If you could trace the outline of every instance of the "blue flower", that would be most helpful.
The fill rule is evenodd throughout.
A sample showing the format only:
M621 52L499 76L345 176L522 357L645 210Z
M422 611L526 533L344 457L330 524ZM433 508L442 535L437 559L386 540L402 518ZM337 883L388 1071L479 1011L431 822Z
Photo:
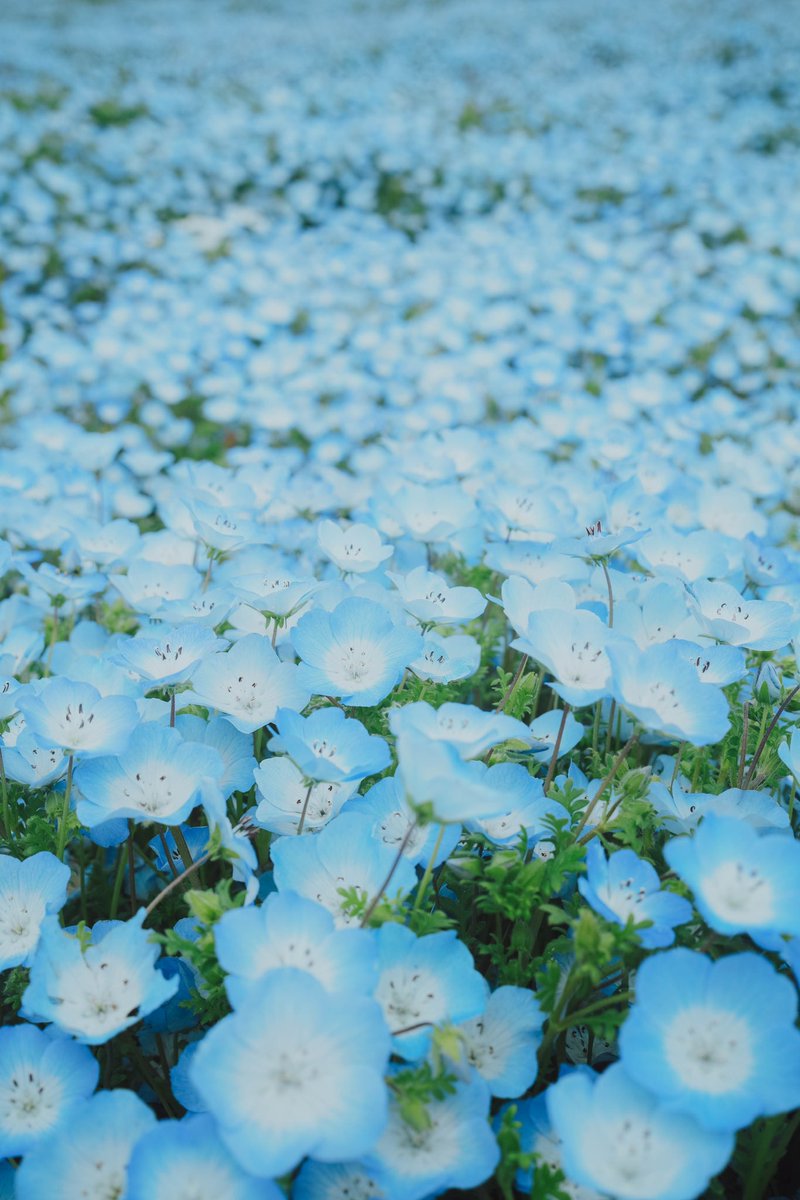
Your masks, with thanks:
M692 890L696 907L710 927L724 934L748 933L757 940L770 942L775 934L800 935L800 844L782 832L759 834L748 824L735 818L712 815L704 818L693 837L672 839L664 848L666 861Z
M51 1021L60 1029L89 1045L102 1044L169 1000L178 989L178 979L167 979L155 966L158 948L143 928L144 909L128 922L105 922L95 929L91 944L84 946L78 937L60 928L55 917L43 923L41 940L31 967L30 981L23 995L23 1012L30 1020Z
M446 741L457 749L464 759L480 758L488 749L511 739L530 741L530 730L524 723L501 713L484 711L474 705L446 702L437 709L423 700L389 710L389 726L396 736L411 729L433 740Z
M613 669L613 692L617 702L626 709L649 731L679 738L699 747L720 741L729 727L727 701L721 689L701 682L695 669L673 643L666 642L642 649L625 639L608 648L608 655Z
M481 1014L459 1024L467 1061L488 1085L493 1096L507 1098L520 1097L534 1083L538 1070L537 1053L541 1040L541 1032L545 1017L532 991L517 986L501 986L491 993Z
M394 863L396 853L372 837L372 821L364 815L343 813L314 837L283 837L274 844L271 850L274 866L274 879L279 891L291 890L324 905L333 915L338 926L348 925L355 920L344 907L343 891L354 888L363 901L369 902L377 895ZM416 873L411 863L404 859L395 867L388 892L391 897L409 893L417 882Z
M221 1137L239 1164L257 1176L276 1176L293 1169L307 1154L327 1162L359 1157L373 1146L386 1124L387 1090L383 1077L389 1054L389 1035L378 1006L369 998L330 995L308 972L287 969L271 972L255 985L237 1010L214 1026L203 1040L193 1060L189 1074L218 1123Z
M253 772L259 801L255 814L257 824L276 834L298 834L301 820L303 832L318 831L338 814L343 805L354 794L359 781L310 783L290 759L278 756L264 759Z
M118 662L126 666L152 687L185 682L206 656L224 648L226 644L224 640L216 637L212 630L197 622L188 622L181 625L162 627L155 633L139 633L135 636L120 641L112 661Z
M81 797L76 805L79 820L90 829L104 821L121 818L172 825L181 825L199 801L198 793L203 779L219 780L223 772L222 758L209 746L185 742L179 730L149 723L141 725L133 732L126 749L119 757L93 759L80 765L75 773L75 786Z
M564 612L556 610L542 610L531 613L526 634L510 644L544 666L554 677L553 689L574 708L594 703L610 694L611 678L611 666L607 651L615 640L615 633L593 613L583 610Z
M75 1110L95 1089L99 1074L98 1063L88 1048L65 1038L49 1035L28 1023L0 1028L0 1157L24 1155L43 1138L63 1127Z
M302 1166L292 1185L292 1200L361 1200L386 1200L388 1194L381 1170L368 1168L359 1162L330 1164L318 1162L308 1159Z
M607 858L601 846L594 840L588 847L586 856L587 874L578 880L578 889L594 910L607 919L618 924L625 924L632 917L635 923L650 922L652 926L637 931L642 945L648 949L669 946L674 940L674 926L686 923L692 917L692 906L685 898L662 890L658 874L651 864L639 858L632 850L624 849L614 852Z
M213 930L219 963L228 974L225 985L233 1007L238 1007L251 991L254 984L269 971L285 967L308 971L331 993L368 994L373 990L377 975L377 954L373 933L359 929L337 929L329 911L319 904L288 891L269 895L262 905L235 909L224 914Z
M143 1135L134 1148L128 1167L128 1187L125 1200L282 1200L283 1194L278 1185L268 1180L255 1178L244 1171L221 1140L212 1119L206 1115L195 1115L180 1121L162 1121Z
M389 765L391 758L389 747L383 738L369 734L360 721L347 717L339 706L328 706L314 711L306 718L289 709L279 709L276 718L278 733L270 739L269 748L273 753L284 753L294 762L307 780L335 782L360 781L367 776L380 773Z
M407 1125L396 1101L391 1102L388 1125L373 1151L366 1157L364 1167L380 1172L378 1178L391 1200L420 1200L441 1194L452 1188L468 1190L476 1188L490 1177L499 1160L499 1149L489 1122L490 1093L486 1085L476 1078L469 1083L459 1082L452 1092L427 1104L427 1123L421 1127Z
M419 1060L428 1053L434 1026L444 1023L454 1023L479 1016L484 1010L488 996L487 983L475 968L471 953L452 930L418 937L407 927L388 921L377 932L379 971L375 992L393 1036L392 1041L394 1053L409 1061Z
M90 685L61 678L51 678L31 687L25 696L19 698L18 705L30 730L44 747L60 747L66 754L78 754L83 757L119 754L124 750L130 735L138 722L138 713L135 702L127 696L101 696L98 690Z
M570 1180L622 1200L693 1200L704 1190L711 1178L725 1166L734 1148L733 1134L708 1131L685 1114L673 1112L668 1105L630 1079L621 1064L614 1064L594 1080L582 1071L563 1076L547 1090L547 1107L554 1131L561 1142L562 1166Z
M420 653L408 663L408 667L416 676L424 681L444 684L469 677L476 672L480 664L481 649L477 640L469 635L456 635L444 636L432 630L425 633Z
M251 733L273 720L281 706L302 710L308 701L309 692L300 677L298 668L294 664L281 661L271 646L268 638L255 634L250 634L237 641L228 652L212 654L203 661L193 675L193 691L181 693L180 703L196 702L223 713L234 726L243 733Z
M505 763L489 767L480 762L464 762L456 748L448 742L430 739L410 729L398 735L396 748L398 759L397 775L411 805L418 809L428 806L435 820L445 823L483 820L508 812L510 786L527 802L535 798L536 782L522 765Z
M55 1181L60 1195L66 1200L87 1197L91 1200L103 1200L109 1196L121 1197L126 1195L128 1163L136 1141L156 1125L156 1116L132 1091L120 1090L100 1092L73 1110L68 1123L49 1137L42 1140L24 1159L16 1175L16 1200L53 1200Z
M416 815L408 803L399 779L396 775L382 778L364 794L352 797L347 804L347 813L367 815L372 823L372 836L381 843L396 850L402 849L403 854L410 862L425 865L433 858L433 867L438 866L448 858L455 848L461 836L461 827L455 823L444 827L436 823L423 826L416 823Z
M383 700L400 680L406 667L420 652L422 640L418 632L406 626L396 625L382 605L361 597L351 597L341 602L331 613L316 609L302 616L293 633L293 645L302 662L298 669L301 682L314 694L340 697L347 705L372 706Z
M41 925L47 915L58 913L65 903L71 870L48 851L41 851L22 861L0 853L0 971L13 967L30 964L39 941Z
M800 1031L796 1030L797 998L795 987L763 958L753 953L734 954L716 961L687 949L680 948L647 958L636 973L636 1001L619 1035L622 1063L631 1078L661 1098L672 1111L689 1114L706 1129L718 1132L735 1131L752 1123L757 1117L777 1114L800 1106Z

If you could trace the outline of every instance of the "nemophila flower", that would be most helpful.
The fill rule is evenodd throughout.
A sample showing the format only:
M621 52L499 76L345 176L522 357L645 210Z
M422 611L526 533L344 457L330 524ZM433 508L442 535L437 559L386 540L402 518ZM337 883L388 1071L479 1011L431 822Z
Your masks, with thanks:
M608 920L618 924L626 924L631 917L636 924L651 922L650 927L636 932L644 948L652 949L671 945L675 938L674 927L691 920L692 906L685 898L661 889L661 882L655 868L648 862L639 858L632 850L622 849L607 856L596 840L589 844L586 855L587 875L578 880L578 890L593 909Z
M114 758L98 757L79 765L75 773L75 786L80 796L77 803L79 820L90 829L108 819L123 818L178 826L186 819L199 799L198 791L204 778L215 780L222 777L223 763L217 752L209 746L185 742L178 729L143 723L133 732L124 753Z
M181 683L189 679L193 671L205 657L225 647L225 641L215 636L212 630L200 623L196 622L159 629L153 633L147 632L125 639L119 643L114 659L123 664L152 686Z
M479 758L491 747L511 739L529 741L529 728L524 723L502 713L483 711L474 705L446 702L437 709L425 701L419 701L389 710L389 726L396 736L407 730L413 730L432 740L443 740L454 746L463 759Z
M501 764L491 767L479 762L464 762L456 748L449 742L433 740L411 729L398 734L396 746L398 761L397 776L409 802L416 809L428 808L434 819L443 823L482 820L508 812L509 787L514 785L527 796L531 794L527 787L535 788L534 780L520 764Z
M135 1145L128 1167L127 1200L222 1200L281 1200L283 1194L277 1184L269 1180L255 1178L242 1169L220 1138L212 1118L205 1114L188 1117L181 1121L162 1121L143 1135Z
M28 1019L44 1022L51 1021L62 1031L89 1045L101 1045L158 1007L174 994L178 986L177 979L168 980L154 967L159 949L143 928L144 909L127 922L108 922L95 931L91 943L87 945L78 937L60 928L55 917L43 922L40 942L31 966L30 981L23 996L23 1011Z
M715 961L693 951L681 948L647 958L636 973L636 1001L620 1033L621 1058L627 1073L643 1087L658 1095L673 1111L689 1114L708 1130L723 1132L742 1129L761 1116L769 1116L795 1108L800 1104L800 1033L795 1027L798 994L790 981L779 975L765 959L754 953L734 954Z
M514 1177L515 1186L522 1195L529 1195L532 1190L537 1168L540 1163L554 1172L563 1171L562 1156L562 1143L552 1127L547 1110L547 1092L517 1104L514 1119L519 1126L520 1149L526 1154L536 1154L535 1164L528 1168L520 1167ZM558 1186L570 1200L602 1200L600 1193L593 1188L586 1187L566 1177ZM499 1118L505 1113L509 1106L505 1105L500 1111ZM569 1074L568 1067L562 1074ZM495 1127L499 1123L495 1117Z
M200 1045L200 1040L189 1040L180 1054L176 1063L170 1070L170 1083L174 1097L189 1113L201 1113L207 1111L205 1103L190 1078L191 1064ZM200 1039L202 1035L198 1031L194 1031L189 1037Z
M268 742L270 752L286 754L309 781L347 782L362 779L369 775L378 774L388 766L391 760L389 748L385 740L375 735L370 735L360 721L347 717L339 706L329 706L314 710L307 718L289 709L279 709L275 719L278 731Z
M301 710L308 703L309 693L296 665L280 661L266 637L250 634L238 641L227 652L214 654L206 658L194 672L192 693L181 693L181 703L188 699L224 714L235 728L245 733L250 733L272 721L281 706Z
M461 487L454 485L430 486L411 484L405 484L392 493L391 500L393 522L417 541L425 543L434 543L448 540L474 524L477 514L474 502Z
M332 995L308 972L286 969L269 973L252 989L235 1012L219 1021L205 1036L190 1067L190 1075L217 1122L221 1137L235 1158L247 1170L258 1176L278 1176L294 1168L306 1155L332 1162L360 1157L374 1145L387 1121L387 1089L382 1077L389 1057L389 1036L380 1009L370 998Z
M344 804L354 794L359 781L310 783L292 761L281 756L264 759L253 772L259 800L254 819L263 828L275 834L296 834L303 820L303 832L318 831L338 814Z
M697 909L710 927L724 934L748 933L757 941L770 938L776 934L800 935L800 843L780 832L757 833L751 826L737 819L712 814L705 817L691 838L675 838L663 847L667 863L691 889Z
M158 834L147 843L154 854L154 865L157 871L171 871L175 875L184 869L184 860L172 833L167 828L162 834ZM209 830L199 826L184 825L181 830L194 864L203 852L209 843ZM167 844L167 853L164 853L164 844Z
M593 613L583 610L566 613L550 610L543 610L532 615L525 635L511 643L514 648L523 652L542 665L555 677L552 687L565 701L575 707L593 703L610 693L611 667L607 650L615 638L614 632Z
M338 927L357 923L356 918L346 909L343 893L353 889L362 900L367 903L377 896L395 862L396 852L373 839L371 819L362 815L342 813L314 838L283 837L271 847L275 884L279 891L290 890L320 903L330 911ZM393 871L388 891L390 897L408 894L416 884L417 878L413 865L403 858Z
M154 614L165 601L185 600L194 595L201 583L201 576L191 565L179 563L170 564L134 559L130 564L125 575L114 575L109 577L109 582L116 588L133 611L149 615Z
M0 1028L0 1154L4 1157L25 1154L43 1138L62 1127L74 1111L95 1089L99 1075L98 1062L87 1048L65 1038L53 1036L27 1023Z
M368 706L380 703L400 680L405 669L421 648L421 636L409 627L396 625L383 607L374 601L359 597L352 597L343 601L330 613L316 608L301 618L292 634L293 645L302 662L298 669L300 682L314 694L340 697L347 705Z
M269 535L265 526L252 519L243 511L234 511L229 508L208 504L193 498L187 506L190 510L195 531L206 547L218 552L230 552L241 547L265 542L269 540Z
M484 611L487 601L478 589L472 587L452 586L440 575L422 566L414 569L406 575L387 573L400 594L406 611L424 624L438 625L463 623L475 619Z
M267 621L288 620L306 606L320 586L315 579L298 579L280 574L259 572L242 574L233 578L231 585L240 601L249 608L261 614Z
M55 1185L62 1200L106 1200L110 1197L127 1197L127 1169L131 1154L138 1140L156 1125L156 1115L131 1091L119 1089L112 1091L101 1091L71 1111L69 1121L50 1136L42 1140L25 1157L16 1174L17 1200L52 1200Z
M682 789L675 784L670 791L663 783L652 782L647 797L657 814L662 817L661 827L673 834L692 833L702 819L710 814L734 818L756 830L785 829L789 824L788 813L769 792L735 788L727 789L719 794L693 793Z
M558 801L545 796L543 782L529 774L526 768L518 764L500 763L490 769L492 782L505 796L508 807L503 813L466 822L471 830L483 834L495 844L505 845L516 844L523 832L532 844L552 832L551 820L555 819L569 824L569 811Z
M292 1191L293 1200L387 1200L388 1195L381 1171L368 1168L359 1162L330 1164L318 1162L308 1159L303 1164L293 1182Z
M792 731L790 740L782 742L778 750L779 757L786 766L796 780L800 780L800 732L796 729Z
M374 994L382 1009L392 1036L393 1052L406 1060L414 1061L424 1057L430 1046L434 1026L445 1022L454 1023L478 1016L484 1011L488 996L487 983L475 968L472 956L466 946L450 931L418 937L407 927L388 921L377 932L378 960L378 978Z
M752 650L776 650L786 645L793 636L795 622L792 607L782 602L745 599L735 588L724 582L711 582L700 580L693 585L692 592L698 606L699 613L709 634L732 645L746 647Z
M526 579L518 575L512 575L503 582L501 589L501 603L508 619L517 636L524 637L533 613L545 610L558 610L563 612L574 610L576 606L576 597L574 589L566 581L556 578L547 579L535 586Z
M476 1188L490 1177L500 1157L498 1146L489 1122L490 1093L484 1082L476 1078L468 1083L458 1082L453 1092L426 1104L428 1123L422 1126L407 1124L396 1100L391 1101L387 1127L364 1163L366 1169L379 1171L388 1196L395 1200L419 1200L444 1193L451 1188L466 1190Z
M618 703L626 709L649 731L674 736L698 746L708 745L720 741L729 727L727 701L721 690L700 682L697 673L670 641L642 649L625 640L610 647L608 653L613 672L613 691Z
M487 545L484 557L486 565L505 575L521 577L533 585L539 585L551 580L575 584L589 578L589 568L587 564L560 551L551 543L523 541L511 541Z
M258 765L252 751L253 747L252 738L236 728L224 717L215 717L208 721L196 716L186 713L178 715L174 725L182 735L186 743L198 743L216 752L222 761L223 772L221 777L215 777L215 782L226 799L236 791L247 792L252 785L254 768Z
M15 695L21 685L11 676L0 675L0 720L5 720L12 716L17 710Z
M675 639L671 643L679 652L686 662L695 669L700 682L724 687L743 678L747 670L745 653L739 647L706 643L701 646L695 642Z
M441 865L453 851L461 836L461 827L456 824L445 826L433 824L423 826L416 824L416 815L408 803L399 779L395 776L387 776L376 783L363 795L357 795L348 801L348 813L364 814L372 822L372 836L385 845L399 851L413 863L426 864L431 860L434 867Z
M505 1098L521 1096L532 1084L538 1072L537 1052L541 1039L541 1032L545 1017L533 993L524 987L502 986L491 993L481 1014L459 1025L466 1059L488 1085L493 1096Z
M555 548L562 553L586 559L596 559L608 557L620 549L636 542L649 531L628 526L615 528L613 523L601 516L590 521L585 527L585 533L578 536L558 539L555 544Z
M66 753L86 757L121 753L138 721L138 714L135 703L131 698L123 696L102 696L93 686L61 678L50 678L31 688L17 703L30 731L44 747L60 747Z
M528 728L527 741L532 744L525 757L537 762L550 764L556 744L559 741L559 758L566 756L577 746L586 732L586 728L569 712L564 720L563 711L551 710L535 718Z
M732 1133L711 1132L686 1114L673 1112L662 1100L633 1081L618 1063L594 1079L579 1071L562 1077L546 1091L547 1105L552 1126L561 1143L561 1164L568 1177L580 1184L624 1200L693 1200L726 1164L735 1146Z
M331 520L322 520L317 527L317 536L320 548L327 558L343 572L361 574L371 572L392 556L395 548L382 542L380 532L371 526L361 523L354 523L343 528Z
M39 941L41 925L47 915L58 913L66 902L70 873L69 867L49 852L41 851L21 861L6 854L0 854L0 970L30 964Z
M184 597L165 600L150 614L153 619L173 625L195 624L211 628L220 626L238 605L239 600L232 590L220 587L213 587L203 591L199 589Z
M37 788L42 788L60 779L68 770L68 762L60 748L42 747L31 733L23 730L12 746L2 745L3 764L6 775L9 779Z
M226 990L234 1007L239 1007L252 989L253 984L270 971L287 966L310 972L329 992L362 995L370 993L377 978L377 956L373 933L359 929L336 929L332 914L320 904L287 891L269 895L262 905L236 909L225 913L215 927L214 935L218 961L227 973Z
M55 601L79 603L104 590L106 583L106 577L99 572L73 573L46 562L34 569L25 564L21 564L21 571L27 583L35 589L41 589L50 600L54 607L58 607Z
M141 536L138 526L131 521L118 519L103 523L85 519L75 524L71 537L71 541L77 553L84 562L99 566L110 567L126 560L134 550Z
M721 577L727 573L728 565L724 549L719 540L711 531L697 530L685 533L666 523L653 528L637 543L636 558L657 576L676 575L690 582Z
M448 683L467 678L476 672L480 664L480 646L476 639L468 635L443 636L431 630L425 633L420 654L408 663L409 670L425 682Z

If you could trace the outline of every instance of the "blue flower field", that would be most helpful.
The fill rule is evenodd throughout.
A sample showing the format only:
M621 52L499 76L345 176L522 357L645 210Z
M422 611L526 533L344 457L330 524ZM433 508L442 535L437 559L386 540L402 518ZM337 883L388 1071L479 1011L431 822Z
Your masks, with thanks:
M4 0L0 14L0 1200L799 1200L800 1124L800 1L362 0Z

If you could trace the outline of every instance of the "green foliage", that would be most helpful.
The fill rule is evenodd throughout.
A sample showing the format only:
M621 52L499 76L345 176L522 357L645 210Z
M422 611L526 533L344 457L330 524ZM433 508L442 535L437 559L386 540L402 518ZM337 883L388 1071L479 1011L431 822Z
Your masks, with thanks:
M401 1070L389 1077L387 1082L394 1096L401 1118L413 1130L423 1132L431 1128L431 1122L428 1107L431 1103L444 1100L456 1090L456 1076L442 1069L437 1070L428 1062L424 1062L418 1066Z
M517 1106L511 1103L503 1114L496 1131L497 1140L500 1151L500 1161L496 1171L495 1178L504 1200L514 1200L514 1185L517 1172L530 1170L534 1163L534 1154L522 1151L520 1137L521 1123L516 1120Z
M195 940L183 937L172 928L163 934L155 933L150 935L162 945L166 954L183 957L195 967L203 982L202 989L192 990L189 1006L204 1024L216 1022L230 1010L224 986L225 973L217 961L213 931L216 924L225 912L242 906L245 893L231 894L234 885L232 879L223 879L212 889L192 889L186 893L184 899L199 928L199 934Z

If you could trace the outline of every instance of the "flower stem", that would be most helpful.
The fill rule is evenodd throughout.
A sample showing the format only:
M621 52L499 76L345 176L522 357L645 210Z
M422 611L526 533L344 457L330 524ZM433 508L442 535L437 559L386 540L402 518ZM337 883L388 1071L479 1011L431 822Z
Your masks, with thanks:
M3 826L8 842L12 841L14 833L12 829L10 811L8 799L7 781L2 752L2 748L0 748L0 785L2 792L2 810Z
M417 912L421 906L433 872L435 861L441 847L445 828L444 824L441 824L433 849L419 885L412 910L412 915Z
M570 705L566 702L562 711L561 721L554 745L553 753L544 782L544 792L547 793L554 777L558 758L568 715L570 711Z
M417 824L416 818L410 825L400 844L395 857L385 879L368 906L360 923L362 928L366 927L385 892L398 866L409 843Z
M210 856L207 854L202 854L198 859L166 885L156 896L147 907L145 911L145 916L148 917L152 912L168 895L194 872L206 863Z
M70 755L68 761L67 777L58 834L56 857L63 862L66 848L73 776L73 755Z
M528 661L528 654L523 654L514 676L497 706L495 712L502 713L514 692L521 678Z
M623 762L638 739L638 732L635 732L618 754L608 772L602 781L595 795L587 807L574 833L576 842L602 796L611 784ZM587 837L587 841L591 839Z
M193 866L192 856L185 838L182 831L178 825L175 825L172 830L174 839L185 868L188 869Z
M746 790L752 781L756 767L769 739L781 716L793 698L800 690L800 683L791 690L778 707L771 722L762 735L752 760L743 786Z
M305 823L310 799L314 784L313 781L309 783L303 805L297 830L297 836L302 835Z

